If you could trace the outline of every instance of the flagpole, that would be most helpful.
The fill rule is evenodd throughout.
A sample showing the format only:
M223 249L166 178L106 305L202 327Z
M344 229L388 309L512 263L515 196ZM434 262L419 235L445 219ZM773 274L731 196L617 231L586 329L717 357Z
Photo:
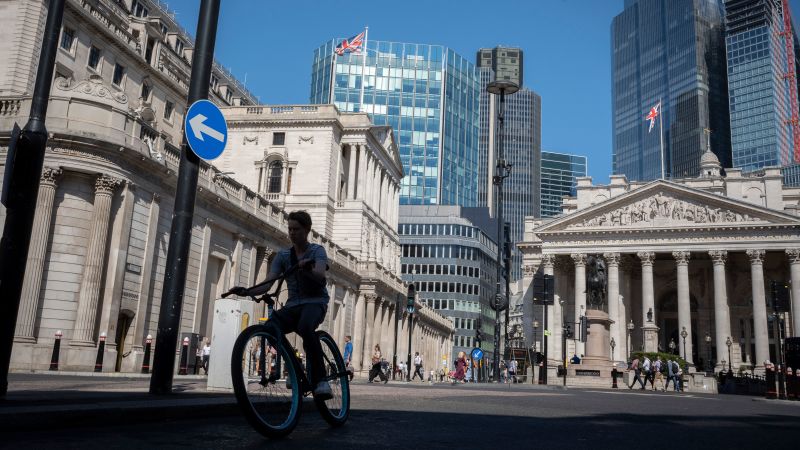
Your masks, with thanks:
M337 59L336 46L336 40L334 37L333 42L334 51L333 54L333 59L331 68L331 72L329 90L329 95L327 103L334 104L335 95L334 94L335 79L336 73L336 63Z
M359 104L360 111L364 112L364 91L366 78L365 69L366 61L368 54L368 47L367 49L368 41L368 33L369 27L365 26L365 31L363 47L362 63L361 80L361 84Z
M663 100L659 99L659 117L660 139L660 146L661 168L661 180L665 179L665 169L664 150L663 127L663 106L662 101Z

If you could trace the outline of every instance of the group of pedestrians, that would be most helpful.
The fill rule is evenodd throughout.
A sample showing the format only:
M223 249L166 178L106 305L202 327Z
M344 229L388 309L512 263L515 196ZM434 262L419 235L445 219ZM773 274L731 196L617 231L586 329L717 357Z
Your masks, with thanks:
M652 361L645 355L641 361L637 356L631 361L630 369L634 373L631 383L628 385L629 389L633 389L637 382L641 385L640 390L646 390L648 381L652 390L656 390L667 391L671 381L675 392L683 391L683 385L682 378L683 372L679 363L675 360L669 359L663 362L659 355L654 362Z

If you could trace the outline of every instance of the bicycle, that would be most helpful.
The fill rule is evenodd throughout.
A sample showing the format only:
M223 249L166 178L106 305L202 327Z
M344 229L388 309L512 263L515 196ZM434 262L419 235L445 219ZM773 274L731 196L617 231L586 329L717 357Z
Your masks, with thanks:
M262 435L272 438L283 437L291 433L298 423L302 412L302 399L312 393L313 389L296 351L279 327L268 319L265 323L260 323L250 326L241 332L234 344L231 362L232 383L236 399L247 421ZM350 404L349 379L343 358L333 338L325 331L317 330L317 335L322 345L325 376L321 379L329 382L333 395L331 399L324 400L314 396L314 402L323 419L334 427L342 426L349 418ZM233 294L250 297L255 302L265 301L271 309L275 306L275 298L280 291L283 280L298 267L293 266L280 275L239 292L234 288L222 295L223 298ZM277 288L272 292L267 292L259 297L250 292L277 281Z

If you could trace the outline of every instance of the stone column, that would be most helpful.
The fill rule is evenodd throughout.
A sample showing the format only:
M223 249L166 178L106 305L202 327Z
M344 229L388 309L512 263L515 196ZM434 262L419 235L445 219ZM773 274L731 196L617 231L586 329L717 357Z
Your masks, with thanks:
M608 287L607 291L608 311L610 322L609 329L610 339L614 339L615 344L618 348L624 345L624 336L620 335L620 330L625 328L624 317L620 317L619 271L620 253L604 253L603 255L606 261L608 276ZM622 352L615 351L614 356L616 361L621 361Z
M769 350L769 344L766 301L763 268L763 260L765 255L765 251L760 249L750 249L745 252L750 259L751 267L752 300L753 310L753 332L755 340L755 351L754 366L763 366L763 361L770 359Z
M365 324L365 334L363 348L363 357L362 370L368 370L371 366L371 358L375 343L373 337L375 328L376 308L376 304L378 301L376 294L365 294L366 316L364 326Z
M58 177L62 174L61 168L45 167L42 172L37 199L36 207L24 277L15 334L15 340L20 341L34 342L36 338L35 333L35 325L38 308L43 270L45 262L48 242L50 234L50 226L53 213L53 204Z
M642 315L644 348L646 352L654 352L658 350L658 327L655 325L656 321L656 314L654 302L653 267L655 256L655 252L638 252L637 255L640 258L642 267ZM652 319L648 322L647 313L652 311Z
M364 343L364 338L365 300L364 294L354 293L353 299L355 303L354 314L354 321L352 337L353 346L352 363L354 370L358 370L361 368Z
M792 330L795 336L796 335L800 334L800 248L792 248L785 251L789 259L790 265L791 288L792 306Z
M91 226L80 288L77 312L72 343L79 345L84 344L94 345L94 337L97 307L104 264L106 241L109 225L109 218L113 192L121 180L107 175L101 175L96 179L95 188L94 207Z
M579 323L581 314L585 314L586 308L586 274L585 267L587 254L570 254L575 264L575 279L574 290L575 294L574 321L575 324ZM585 344L578 339L579 330L577 325L573 325L573 330L575 330L575 353L580 355L585 353Z
M348 145L349 153L349 163L347 183L347 199L351 200L355 199L356 189L355 191L356 171L357 147L352 144Z
M723 250L708 251L712 259L714 278L714 298L715 340L717 352L716 370L722 369L720 361L727 358L727 353L723 358L722 353L727 351L726 341L730 334L730 316L727 295L725 265L727 255L727 251Z
M678 329L681 334L683 329L688 333L685 339L681 336L678 343L679 348L684 350L684 358L688 364L693 365L692 329L691 324L691 310L690 295L689 272L688 266L691 253L687 251L674 251L672 254L676 261L677 271L678 319Z
M366 146L362 144L356 144L355 149L358 155L357 172L357 187L356 198L366 202L366 180L368 171L367 168L367 157Z

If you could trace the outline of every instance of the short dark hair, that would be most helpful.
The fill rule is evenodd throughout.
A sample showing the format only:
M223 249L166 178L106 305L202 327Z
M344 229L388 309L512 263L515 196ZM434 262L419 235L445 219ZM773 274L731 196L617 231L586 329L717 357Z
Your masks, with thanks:
M312 226L312 220L310 215L304 210L294 211L290 212L288 216L288 220L293 220L297 222L307 230L310 230Z

